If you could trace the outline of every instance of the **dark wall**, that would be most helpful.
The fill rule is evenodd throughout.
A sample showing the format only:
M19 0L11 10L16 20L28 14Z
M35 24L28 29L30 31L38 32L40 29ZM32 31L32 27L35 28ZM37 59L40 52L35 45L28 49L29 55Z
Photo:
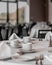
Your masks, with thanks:
M41 21L45 20L45 11L44 4L44 0L30 0L30 18L33 17L35 21Z

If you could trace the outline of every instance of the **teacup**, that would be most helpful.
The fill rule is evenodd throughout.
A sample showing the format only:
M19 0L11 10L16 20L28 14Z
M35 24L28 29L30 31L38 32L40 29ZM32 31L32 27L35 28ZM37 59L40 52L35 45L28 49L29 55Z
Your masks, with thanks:
M28 43L24 44L23 42L22 47L22 49L24 52L29 51L33 50L32 49L32 43Z
M28 43L30 39L27 35L26 37L23 37L23 41L24 43Z

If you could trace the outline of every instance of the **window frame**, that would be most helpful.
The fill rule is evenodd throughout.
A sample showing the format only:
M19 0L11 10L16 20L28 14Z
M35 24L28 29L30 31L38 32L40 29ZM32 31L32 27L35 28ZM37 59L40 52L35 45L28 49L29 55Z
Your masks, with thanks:
M9 22L10 18L9 20L9 3L16 3L16 5L17 9L16 7L17 11L16 13L17 15L16 14L17 18L16 22L18 25L18 0L14 1L4 1L0 0L0 2L6 3L7 4L6 8L7 6L7 19L0 19L1 20L6 20L6 22Z

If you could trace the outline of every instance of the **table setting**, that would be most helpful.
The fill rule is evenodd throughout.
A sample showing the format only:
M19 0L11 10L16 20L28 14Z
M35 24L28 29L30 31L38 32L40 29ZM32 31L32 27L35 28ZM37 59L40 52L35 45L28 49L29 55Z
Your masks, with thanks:
M16 34L14 34L12 35L11 36L9 39L10 40L5 41L7 40L3 41L1 41L0 44L0 62L4 62L5 64L5 62L11 64L9 63L14 63L14 65L18 64L21 65L19 64L33 65L40 65L38 64L42 65L46 65L47 63L46 64L47 60L46 58L45 60L45 55L48 56L46 55L51 55L52 53L52 47L49 47L49 45L50 41L42 40L44 41L39 41L39 40L35 38L31 38L30 40L29 36L23 37L23 39L18 37Z

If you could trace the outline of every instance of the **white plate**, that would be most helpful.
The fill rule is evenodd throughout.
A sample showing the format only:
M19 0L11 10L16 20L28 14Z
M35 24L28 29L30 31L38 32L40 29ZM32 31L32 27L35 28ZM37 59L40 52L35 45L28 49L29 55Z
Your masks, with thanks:
M33 49L29 51L27 51L21 50L22 53L27 53L25 54L30 53L35 53L36 51L37 50Z
M18 59L13 58L14 61L20 61L18 62L22 61L23 62L30 61L36 58L35 57L34 55L29 55L31 54L27 55L29 54L23 54L25 55L21 55Z

